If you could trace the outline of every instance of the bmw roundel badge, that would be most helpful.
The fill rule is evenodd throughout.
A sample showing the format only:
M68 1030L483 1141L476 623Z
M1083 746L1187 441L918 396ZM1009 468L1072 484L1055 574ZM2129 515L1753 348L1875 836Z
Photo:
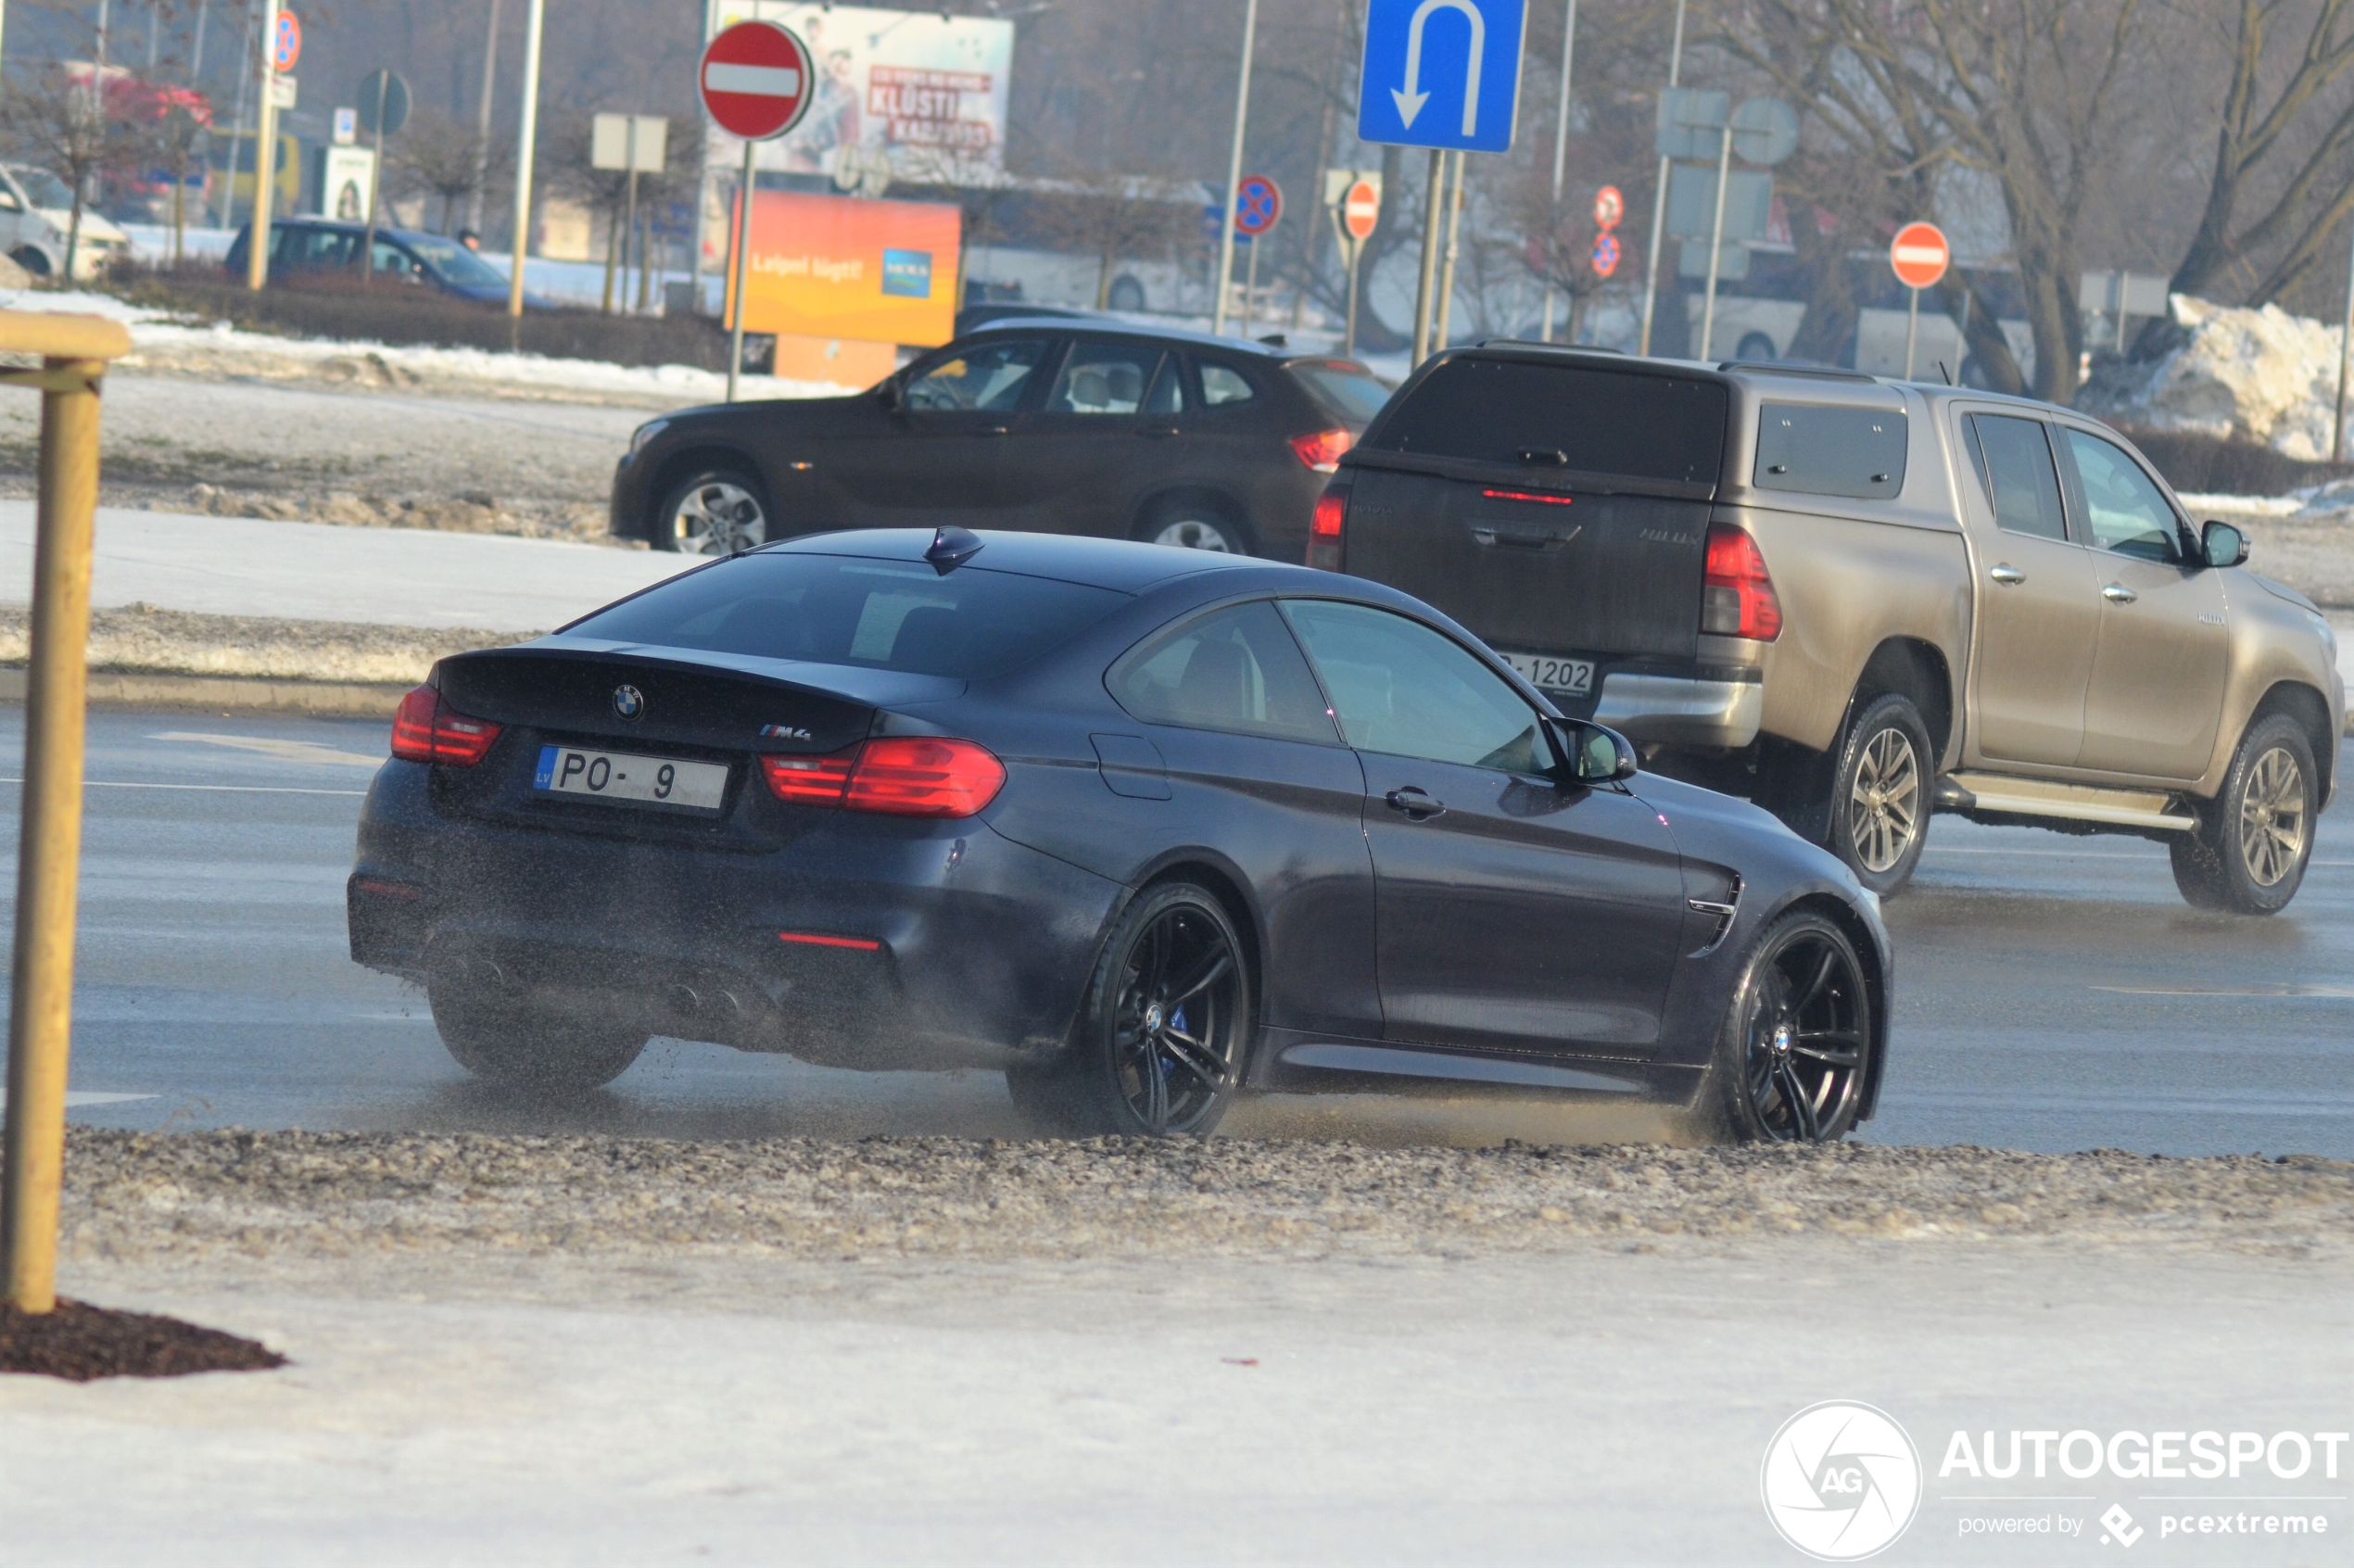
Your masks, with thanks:
M615 688L612 695L613 707L619 716L626 719L633 719L641 715L645 707L645 700L639 689L633 685L625 684Z

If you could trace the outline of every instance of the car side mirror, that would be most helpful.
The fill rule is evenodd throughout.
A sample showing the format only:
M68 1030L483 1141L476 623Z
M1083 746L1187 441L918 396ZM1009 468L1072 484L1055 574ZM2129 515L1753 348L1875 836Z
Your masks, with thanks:
M879 385L878 391L882 405L888 412L897 413L903 411L905 404L905 389L900 378L895 375L887 377Z
M1625 737L1604 726L1579 720L1549 721L1549 730L1563 759L1562 768L1568 780L1588 787L1632 778L1639 770L1639 761L1630 742Z
M2236 526L2218 521L2208 521L2201 527L2201 545L2205 564L2210 567L2228 567L2240 565L2248 559L2249 549L2246 535Z

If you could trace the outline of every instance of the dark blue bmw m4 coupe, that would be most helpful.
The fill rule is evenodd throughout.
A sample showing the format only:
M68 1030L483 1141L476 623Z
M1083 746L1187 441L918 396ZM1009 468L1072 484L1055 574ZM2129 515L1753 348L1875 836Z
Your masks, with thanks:
M1736 1138L1836 1139L1872 1112L1886 1062L1892 955L1875 904L1837 860L1746 803L1648 774L1613 731L1565 718L1462 628L1400 591L1302 568L1154 545L952 528L811 535L692 570L530 643L446 659L404 702L365 806L348 902L353 958L422 983L452 1056L490 1080L549 1090L595 1086L622 1073L656 1032L867 1069L993 1066L1042 1126L1081 1133L1207 1134L1239 1091L1446 1083L1683 1103Z

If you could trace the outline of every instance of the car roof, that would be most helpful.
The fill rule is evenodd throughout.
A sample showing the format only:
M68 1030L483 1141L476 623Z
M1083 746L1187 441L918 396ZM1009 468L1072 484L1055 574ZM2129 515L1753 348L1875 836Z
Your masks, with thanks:
M1161 342L1216 348L1279 360L1298 357L1313 359L1338 359L1332 355L1296 356L1291 350L1255 341L1218 335L1184 328L1146 325L1107 317L1081 319L1037 316L1009 318L987 322L966 335L978 336L1003 332L1049 330L1063 332L1083 330L1094 333L1139 337Z
M1272 572L1297 575L1305 582L1328 580L1329 575L1251 557L1113 539L984 529L973 531L984 549L968 560L972 566L1135 593L1175 579L1209 573ZM922 562L936 535L929 528L848 530L801 536L764 547L761 553L845 555L893 561Z
M2042 399L1972 387L1873 374L1841 367L1791 362L1740 360L1704 360L1625 354L1595 346L1550 344L1518 339L1490 339L1448 352L1448 357L1486 356L1534 360L1551 360L1600 368L1710 374L1764 387L1777 382L1800 383L1819 392L1842 383L1857 387L1908 388L1933 405L1961 398L2008 404L2046 413L2076 411Z
M309 216L295 216L286 218L272 218L272 228L305 228L332 231L363 236L367 226L360 222ZM376 237L402 241L424 239L448 240L451 244L460 243L450 236L409 230L380 223L373 228Z

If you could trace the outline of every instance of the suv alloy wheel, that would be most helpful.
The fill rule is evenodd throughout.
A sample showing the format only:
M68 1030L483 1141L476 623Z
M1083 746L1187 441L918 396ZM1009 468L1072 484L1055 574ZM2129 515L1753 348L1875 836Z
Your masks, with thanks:
M2194 907L2252 915L2271 915L2284 907L2295 895L2311 854L2319 794L2318 776L2310 741L2302 727L2287 714L2275 713L2253 724L2241 741L2217 798L2200 808L2198 828L2171 836L2169 846L2178 888Z

